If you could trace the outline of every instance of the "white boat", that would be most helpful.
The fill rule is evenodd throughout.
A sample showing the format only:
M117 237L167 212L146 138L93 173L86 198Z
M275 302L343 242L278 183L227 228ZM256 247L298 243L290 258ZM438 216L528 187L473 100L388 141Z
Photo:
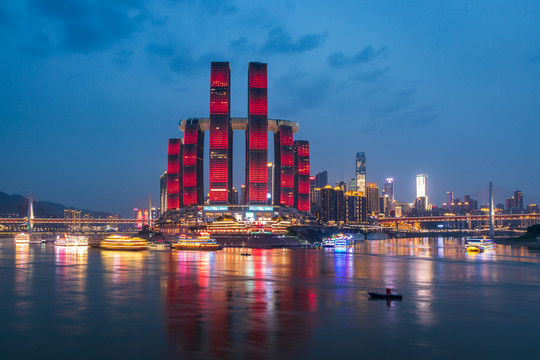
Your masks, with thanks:
M62 237L57 235L57 239L53 242L55 246L88 246L88 240L86 236L79 236L63 234L65 235Z
M22 232L15 235L14 240L16 244L29 244L30 242L30 235L31 234Z
M385 233L381 233L373 232L372 233L368 233L366 237L367 240L385 240L387 239L387 235Z
M466 251L472 251L481 252L494 249L495 245L493 241L488 238L482 237L480 238L467 238L465 241L465 245Z

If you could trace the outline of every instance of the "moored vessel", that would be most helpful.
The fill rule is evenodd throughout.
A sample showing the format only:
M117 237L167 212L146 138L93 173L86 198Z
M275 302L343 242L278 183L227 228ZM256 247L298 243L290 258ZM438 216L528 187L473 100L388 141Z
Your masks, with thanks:
M216 241L216 239L210 238L210 233L206 232L200 232L196 238L190 238L184 234L180 235L178 242L171 245L177 250L200 250L209 251L220 250L221 248Z
M55 247L56 246L88 246L88 240L86 236L80 236L64 234L63 238L59 235L54 242Z
M484 237L480 237L482 238L467 238L465 242L465 247L466 251L473 251L480 252L494 249L495 245L493 241L491 239Z
M110 235L101 241L100 247L109 250L129 250L133 251L140 250L144 250L148 249L148 242L144 239L137 237L131 237L124 235Z
M14 240L16 244L29 244L30 242L30 235L31 234L22 232L15 235Z

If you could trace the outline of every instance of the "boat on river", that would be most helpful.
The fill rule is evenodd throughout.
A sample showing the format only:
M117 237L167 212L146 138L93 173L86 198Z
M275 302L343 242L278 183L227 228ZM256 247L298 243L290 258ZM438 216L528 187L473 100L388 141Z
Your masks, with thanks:
M85 236L64 234L63 238L59 234L54 242L55 247L56 246L78 246L87 247L88 245L88 238Z
M15 235L14 240L16 244L29 244L30 242L30 234L28 233L22 232Z
M210 233L203 231L195 238L190 238L184 234L180 235L178 242L171 245L177 250L196 250L211 251L220 250L221 247L214 238L210 238Z
M465 245L466 251L481 252L494 249L495 245L493 241L491 239L484 237L480 237L482 238L467 238L465 242Z
M386 293L370 292L368 290L368 294L372 297L370 298L383 299L394 299L398 300L403 298L401 294L393 293L392 293L388 291Z

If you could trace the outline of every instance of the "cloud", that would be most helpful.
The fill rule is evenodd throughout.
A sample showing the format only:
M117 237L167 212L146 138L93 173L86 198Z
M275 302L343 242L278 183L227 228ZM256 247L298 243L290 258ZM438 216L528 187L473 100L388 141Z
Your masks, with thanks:
M230 42L229 44L229 48L235 52L235 53L248 51L253 52L256 47L256 44L252 42L248 41L247 37L242 37L238 39Z
M122 50L115 53L112 59L114 63L121 66L122 67L126 67L130 65L131 57L132 59L133 52L128 50Z
M369 83L373 83L379 81L384 75L388 73L390 69L389 67L386 67L382 69L377 69L370 71L362 72L358 73L352 77L352 80L360 81L362 82Z
M198 58L191 57L187 52L178 51L178 54L173 57L172 58L169 63L170 69L174 72L181 75L190 76L198 76L208 71L210 67L210 63L213 61L219 61L226 58L222 55L217 53L207 53Z
M230 15L238 13L238 8L237 6L229 4L233 1L221 0L204 0L199 3L199 6L203 11L212 16L217 15Z
M99 2L88 0L71 1L59 0L28 0L34 14L41 18L57 21L54 34L63 49L71 52L86 53L106 48L118 41L125 38L142 29L143 23L150 18L144 0L111 0Z
M48 57L51 53L53 49L52 45L50 41L50 37L44 32L37 32L32 35L28 41L21 46L21 51L27 54L40 57Z
M271 30L268 34L267 40L260 50L264 53L288 54L299 53L310 51L322 46L326 39L327 35L326 33L320 34L308 34L300 36L296 41L293 41L292 36L282 28L278 27Z
M361 64L365 64L374 61L376 58L385 57L388 55L388 48L385 46L376 51L371 45L366 46L360 51L354 55L349 57L341 52L334 52L327 58L327 62L330 67L337 68L342 68L354 65Z

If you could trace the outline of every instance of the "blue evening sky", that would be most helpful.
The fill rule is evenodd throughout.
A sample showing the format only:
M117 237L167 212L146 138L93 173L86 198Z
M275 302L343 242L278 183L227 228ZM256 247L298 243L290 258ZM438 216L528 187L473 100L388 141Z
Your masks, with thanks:
M232 116L247 116L247 70L249 61L268 62L270 117L300 121L300 130L295 138L311 141L312 174L327 169L331 183L352 178L354 174L354 159L357 151L367 152L367 181L382 184L385 177L395 177L397 201L414 201L415 174L428 173L428 194L435 205L443 201L449 189L458 197L485 188L491 178L499 188L523 190L526 202L539 197L540 71L540 1L308 1L38 0L0 1L0 192L27 194L31 188L38 200L50 200L77 207L126 212L131 207L145 205L149 193L157 201L160 175L166 168L167 138L181 136L176 124L181 117L208 117L210 61L230 61L232 70ZM235 133L234 184L238 188L244 179L244 133Z

